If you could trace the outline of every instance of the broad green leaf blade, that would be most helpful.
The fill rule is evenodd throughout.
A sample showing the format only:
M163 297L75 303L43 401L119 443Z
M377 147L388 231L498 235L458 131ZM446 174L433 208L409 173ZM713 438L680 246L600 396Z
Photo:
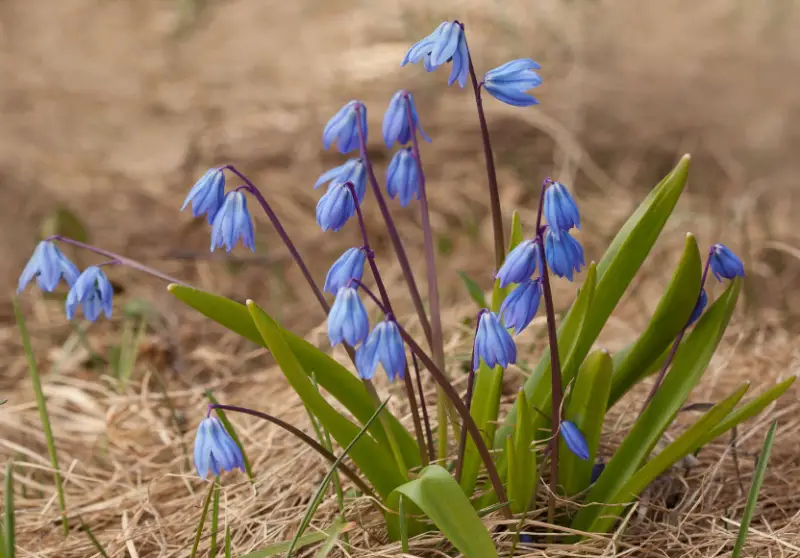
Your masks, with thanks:
M747 536L750 523L756 507L760 490L762 485L767 468L775 434L777 427L777 422L773 421L771 426L764 441L752 482L737 538L734 548L732 552L731 558L739 558Z
M401 494L415 504L436 526L449 541L467 558L497 558L498 554L488 531L457 482L445 469L438 465L431 465L424 468L418 478L414 480L397 487L390 500L390 506Z
M608 503L610 498L620 490L645 460L676 415L691 391L703 375L724 332L736 303L740 287L740 279L732 282L721 297L711 305L677 351L670 370L656 394L623 441L586 497L586 503ZM587 530L594 522L599 512L598 506L586 506L579 511L571 527L580 530Z
M592 470L596 456L605 416L607 402L613 371L612 359L607 351L600 350L591 353L579 371L566 408L564 418L574 423L584 436L589 450L589 459L584 461L568 450L563 440L560 441L559 456L559 480L567 496L572 496L586 489L590 484Z
M695 236L687 234L684 250L678 266L646 329L630 349L626 350L622 359L615 358L614 374L608 406L612 406L634 385L643 378L643 374L671 345L675 338L687 323L699 296L702 271L702 261Z
M4 508L3 528L4 556L8 558L15 558L15 518L14 497L13 460L10 460L6 467Z
M332 396L345 406L361 424L365 423L375 410L376 406L362 383L348 370L322 351L287 330L280 328L283 336L306 372L310 374L314 372L318 383ZM179 300L232 331L261 346L266 346L245 306L229 299L183 285L171 284L167 289ZM419 465L419 453L414 439L393 415L386 413L385 420L389 424L406 462L409 466ZM388 441L381 425L375 424L369 433L384 447L389 449Z
M328 540L333 536L338 536L356 526L352 522L345 524L337 520L326 530L303 535L295 548L302 548L314 544ZM271 544L264 548L239 557L240 558L271 558L286 553L291 544L291 541L282 541L282 542Z
M518 412L513 438L511 435L507 440L507 451L506 460L508 464L507 485L507 490L513 514L524 513L532 508L536 487L538 482L536 458L532 445L535 438L530 407L523 389L518 394Z
M245 448L240 439L235 429L223 409L216 409L216 414L222 423L225 429L239 448L242 453L244 463L246 472L252 484L254 482L254 477L249 459L246 453ZM210 390L206 390L205 394L210 403L215 404L219 404L219 401L215 397Z
M692 426L670 444L666 448L637 471L614 493L609 495L608 499L603 501L609 505L592 507L596 514L595 519L587 530L591 532L606 532L611 529L624 508L624 504L633 500L654 480L676 462L698 449L701 445L706 432L721 420L730 412L747 391L749 384L744 384L727 398L713 407L706 413Z
M458 274L464 283L468 293L478 306L479 309L487 307L487 305L484 291L477 282L467 275L465 272L459 271Z
M248 301L248 308L254 322L263 336L264 341L292 387L298 395L341 446L345 447L359 435L360 428L336 411L317 390L286 341L281 329L276 322L252 301ZM369 436L359 438L349 454L361 471L373 485L378 493L385 498L396 487L406 481L391 453Z
M409 553L408 519L406 515L404 500L402 494L399 496L398 507L401 549L403 553Z

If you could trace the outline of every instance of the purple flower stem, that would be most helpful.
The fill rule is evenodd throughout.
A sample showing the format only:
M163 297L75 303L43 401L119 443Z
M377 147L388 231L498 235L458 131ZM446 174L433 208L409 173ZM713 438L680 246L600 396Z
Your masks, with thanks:
M299 429L292 425L278 418L266 413L239 406L220 404L209 404L209 414L212 409L218 409L250 415L270 422L280 427L301 440L330 462L335 463L337 459L335 455L329 451L315 440ZM339 463L338 467L364 494L376 498L375 494L372 490L350 467L343 463Z
M475 377L475 368L474 364L475 354L475 346L473 341L472 355L470 361L470 365L467 389L465 396L465 405L471 412L471 403L473 396ZM466 444L466 430L462 429L459 442L455 472L455 480L460 483ZM486 309L481 309L478 313L476 322L475 335L476 335L481 318Z
M500 269L505 258L505 248L502 212L500 204L499 189L497 181L493 152L491 145L488 127L484 112L481 93L482 84L478 81L469 49L467 48L468 54L469 72L474 93L483 142L485 161L487 172L494 237L496 270ZM464 23L460 23L463 31L466 43L466 35Z
M412 154L416 162L419 175L421 221L423 232L426 266L431 329L431 348L434 360L437 365L441 370L445 370L443 339L443 332L440 309L440 301L432 231L426 187L426 181L422 164L415 120L412 117L410 101L407 92L403 94L406 106L406 118L410 130ZM445 458L447 453L447 410L446 399L441 389L437 389L437 415L439 422L439 458Z
M428 413L427 408L424 402L424 394L419 364L415 353L411 352L412 360L414 367L417 389L420 395L421 407L426 434L428 447L429 461L435 459L435 454L433 436Z
M321 306L326 315L330 312L330 306L317 285L303 259L273 210L258 188L242 173L233 165L229 164L219 168L229 170L245 182L247 191L257 200L283 242L292 256Z
M370 246L365 223L353 182L346 182L345 185L348 189L353 199L362 235L363 243L372 273L379 291L383 304L379 304L387 318L393 317L393 311L388 293L384 284L376 262L374 252ZM424 465L428 465L428 457L425 451L425 442L419 412L412 381L406 362L403 378L413 420L421 461ZM374 295L359 281L361 287L378 303Z
M105 262L102 266L111 263L115 263L132 268L171 283L175 283L188 286L188 284L180 280L139 262L100 248L60 235L54 235L44 239L48 241L58 241L78 247L102 256L109 258L113 262Z
M641 416L649 405L649 404L656 394L663 381L687 330L689 326L688 321L684 328L679 332L674 341L669 354L661 369L651 390L640 412L639 416ZM713 251L713 246L709 252L701 279L700 289L700 293L702 293L708 274L711 254Z

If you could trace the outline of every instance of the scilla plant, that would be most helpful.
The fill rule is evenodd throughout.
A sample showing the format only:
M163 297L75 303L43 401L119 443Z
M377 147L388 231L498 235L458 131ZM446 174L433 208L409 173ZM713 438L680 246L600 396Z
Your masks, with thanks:
M382 134L387 149L398 144L381 187L367 149L368 122L366 105L357 99L347 103L327 122L322 135L324 147L355 156L323 174L314 187L328 185L317 206L316 220L322 231L337 231L350 224L359 227L362 241L333 262L321 288L261 191L234 165L211 169L192 188L184 205L211 224L211 249L242 244L254 250L253 223L247 201L256 200L290 252L327 319L330 345L343 345L354 364L349 368L283 327L252 300L244 304L201 291L124 257L59 236L41 242L20 278L20 291L34 276L43 290L52 291L63 277L70 287L65 308L70 319L80 306L86 319L111 314L113 291L103 269L125 264L170 281L170 293L207 317L267 349L315 420L347 452L351 465L297 429L261 411L214 403L198 428L194 452L196 468L202 478L237 468L250 471L245 452L223 411L254 414L288 429L339 467L361 493L377 499L392 540L437 528L467 557L488 558L499 554L479 515L491 509L509 519L537 509L536 494L545 495L548 521L582 532L607 532L646 486L676 462L765 408L791 385L793 377L741 403L749 385L744 383L654 455L654 449L703 375L731 317L745 272L739 258L723 244L713 244L703 258L694 235L688 234L678 265L646 328L634 342L614 355L592 346L660 234L685 187L689 163L688 155L659 183L624 224L598 263L585 264L584 250L572 233L581 226L579 208L565 185L548 178L542 182L536 221L524 228L516 211L506 240L492 147L483 107L483 93L514 106L527 107L538 103L527 91L540 85L539 65L528 58L508 62L478 77L468 48L464 24L448 20L410 49L400 65L421 62L429 72L449 66L449 84L472 85L483 142L494 237L494 284L489 303L477 311L469 380L464 397L451 384L444 350L434 246L419 139L431 140L423 131L412 94L402 89L392 97L383 119ZM416 339L394 311L394 300L384 284L361 212L370 201L378 207L407 286L422 336ZM543 299L549 344L508 411L501 417L501 389L506 369L519 358L515 337L530 325ZM632 386L655 374L650 396L620 446L597 468L599 443L605 414ZM418 204L423 228L427 306L386 197L405 205ZM379 370L402 384L414 428L409 432L382 402L372 382ZM555 315L552 282L558 280L574 281L583 272L582 286L560 324ZM80 273L55 246L58 241L80 246L104 256L107 260ZM438 386L435 419L422 398L422 377L428 375ZM705 288L709 270L726 288L715 301L709 301ZM226 192L226 179L236 176L243 184Z

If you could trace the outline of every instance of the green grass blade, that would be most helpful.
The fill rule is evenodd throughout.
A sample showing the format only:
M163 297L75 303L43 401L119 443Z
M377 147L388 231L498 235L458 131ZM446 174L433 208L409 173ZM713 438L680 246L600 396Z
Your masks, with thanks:
M459 271L458 274L465 286L469 295L476 303L479 308L483 308L487 307L487 304L484 291L477 282L467 275L465 272Z
M330 528L326 530L327 538L319 549L315 555L315 558L326 558L335 547L340 535L345 534L344 529L346 523L343 521L337 521Z
M209 558L216 558L217 552L217 538L219 522L219 510L220 488L219 477L215 478L212 502L211 529L211 534Z
M13 459L7 465L6 470L4 507L5 509L3 524L4 540L4 554L6 558L15 558L15 520L14 497Z
M336 521L327 530L304 534L297 543L296 550L310 545L328 540L337 533L346 532L346 530L352 527L352 523L346 524ZM269 545L262 549L251 552L238 558L269 558L283 554L288 550L293 541L284 541Z
M195 558L197 553L207 515L213 492L216 486L216 481L211 483L210 482L209 490L204 501L193 544L190 554L190 558Z
M95 548L101 555L104 558L110 558L103 546L100 542L95 536L88 525L82 522L81 524L80 530L84 531L92 544Z
M337 469L340 464L356 444L361 437L365 435L371 425L379 416L388 403L388 397L378 408L373 415L359 432L344 449L342 453L333 464L323 479L302 520L287 552L286 557L290 558L291 554L294 550L322 500L328 485Z
M59 506L61 511L64 536L68 536L69 530L66 508L66 504L54 438L52 430L36 362L24 318L16 298L12 299L13 308L28 364L31 379L46 441L51 464L53 468Z
M242 453L246 472L251 482L254 483L254 476L252 472L251 466L244 447L232 424L225 414L224 410L217 408L215 410L218 417L223 424L226 430L237 445ZM205 394L209 402L218 406L219 402L210 390L206 390Z
M766 472L777 426L777 421L773 421L764 441L752 482L737 538L732 553L731 558L739 558L747 536L749 528L757 503L759 494Z
M232 550L231 546L232 546L230 526L226 526L225 541L225 558L232 558Z
M138 319L138 323L135 329L132 324L133 319L126 319L120 344L119 358L117 362L117 375L120 393L124 391L132 374L137 358L141 341L146 331L147 321L144 317Z

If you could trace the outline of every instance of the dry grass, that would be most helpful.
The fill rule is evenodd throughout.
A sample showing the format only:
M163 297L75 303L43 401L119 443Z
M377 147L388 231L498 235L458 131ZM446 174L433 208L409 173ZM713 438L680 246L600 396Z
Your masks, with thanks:
M514 56L529 55L545 64L541 109L515 110L488 103L506 212L517 206L530 223L537 184L548 174L573 183L587 222L581 238L590 256L597 259L622 220L682 152L693 152L692 184L639 278L600 340L613 351L632 340L657 302L686 230L694 231L703 244L723 239L744 255L748 269L747 292L731 327L693 401L712 401L749 379L754 389L798 372L798 298L792 291L800 272L800 241L793 225L798 204L800 47L796 32L799 12L789 0L767 4L714 0L704 3L670 0L646 6L632 0L609 2L524 1L418 2L259 2L249 0L209 3L184 34L174 35L181 16L175 2L7 1L0 4L0 115L0 236L0 288L10 293L40 224L57 206L66 205L82 215L96 243L148 261L207 290L238 298L252 297L294 330L323 346L320 315L265 221L258 230L259 256L233 274L226 262L206 258L207 232L175 212L192 180L211 164L233 161L263 186L319 278L340 250L356 242L356 230L322 235L313 224L315 176L340 159L319 149L320 124L342 102L357 95L370 105L376 157L382 165L388 157L377 145L378 116L392 91L401 85L414 90L425 127L436 143L424 148L435 230L446 250L439 256L450 371L463 388L459 362L468 354L470 333L461 323L474 312L454 272L463 269L488 286L491 240L479 143L469 93L443 88L444 76L396 66L406 46L443 18L456 16L467 22L477 63L484 69ZM105 365L90 367L87 349L65 322L59 304L29 291L24 298L65 475L71 525L88 524L113 557L186 556L206 491L184 459L204 407L203 390L211 387L220 399L269 411L307 429L305 412L265 352L199 318L170 298L160 285L119 269L113 276L126 290L119 300L150 299L162 314L146 335L130 386L119 392ZM650 490L628 517L624 534L600 538L580 549L553 545L525 556L719 556L729 552L744 502L727 444L718 440L689 469L675 470ZM19 556L90 557L94 549L76 528L63 540L44 441L9 305L0 304L0 388L9 401L0 411L0 456L17 457ZM326 468L317 456L271 426L235 417L258 476L257 492L240 476L225 476L221 509L238 554L291 536ZM797 392L793 389L775 408L740 431L742 481L747 484L767 421L779 417L780 429L746 552L760 556L800 556L800 522L793 488L799 483ZM366 501L349 503L348 517L361 525L350 533L354 557L397 556ZM374 208L369 206L370 229L391 289L401 301L405 292ZM640 391L620 403L603 439L609 455L635 416ZM113 321L91 327L86 338L101 356L120 340L122 311ZM421 253L421 236L413 211L396 211L410 252ZM414 556L443 556L441 541L432 536L411 543ZM522 340L522 354L535 361L542 343L540 322ZM333 497L324 502L315 525L325 526L337 509ZM571 299L573 287L559 284L558 301L563 308ZM512 372L506 392L512 394L522 375ZM402 320L414 324L409 305L400 304ZM404 414L400 396L394 410Z

